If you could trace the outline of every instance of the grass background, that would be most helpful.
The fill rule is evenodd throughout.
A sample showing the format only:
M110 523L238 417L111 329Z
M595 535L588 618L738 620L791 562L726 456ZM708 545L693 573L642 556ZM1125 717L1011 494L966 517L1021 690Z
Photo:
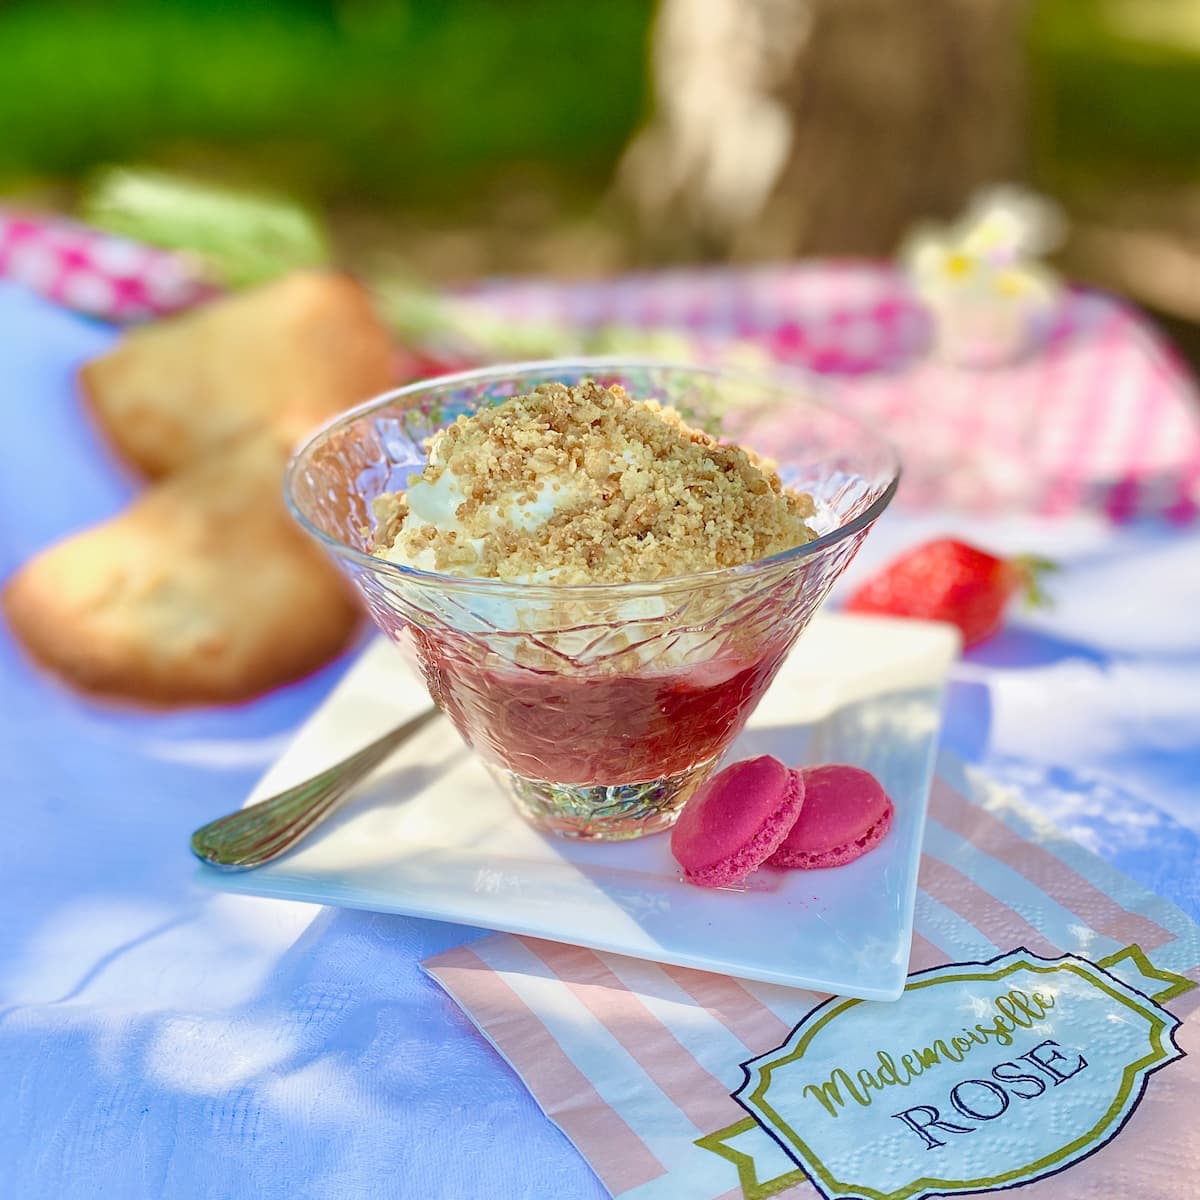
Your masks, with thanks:
M272 184L324 202L470 208L473 190L517 165L554 176L557 184L580 194L602 182L643 107L645 41L651 6L643 0L604 0L598 3L537 0L397 0L349 3L122 0L19 0L0 7L0 187L17 188L49 180L69 183L104 162L151 162Z

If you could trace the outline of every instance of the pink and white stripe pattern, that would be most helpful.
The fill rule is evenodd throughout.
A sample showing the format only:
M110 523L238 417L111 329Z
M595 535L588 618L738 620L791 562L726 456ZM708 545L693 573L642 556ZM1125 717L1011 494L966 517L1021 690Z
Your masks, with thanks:
M425 966L519 1074L545 1112L578 1148L614 1196L651 1200L731 1200L742 1195L733 1166L696 1147L695 1139L743 1120L745 1113L729 1096L742 1081L739 1063L780 1045L797 1022L823 998L815 993L736 979L512 935L495 935L428 960ZM1137 943L1155 966L1200 981L1200 930L1172 905L1151 895L1097 858L1024 814L1010 799L944 758L935 783L921 872L911 963L913 972L950 961L986 960L1021 945L1047 958L1071 951L1095 960ZM1192 1166L1200 1152L1200 1127L1177 1111L1179 1090L1173 1101L1152 1091L1128 1123L1142 1162L1159 1151ZM1111 1155L1096 1155L1062 1174L1026 1186L1032 1200L1075 1200L1125 1192L1104 1190L1123 1169ZM1200 1085L1200 988L1166 1003L1185 1022L1178 1041L1192 1055L1172 1068L1175 1089ZM1166 1184L1142 1174L1136 1194L1167 1200ZM819 1194L804 1180L777 1193L796 1200Z

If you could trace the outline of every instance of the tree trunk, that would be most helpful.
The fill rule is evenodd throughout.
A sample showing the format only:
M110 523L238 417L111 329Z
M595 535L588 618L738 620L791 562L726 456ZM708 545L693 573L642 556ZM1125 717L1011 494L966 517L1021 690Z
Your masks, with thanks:
M630 201L651 253L753 258L805 255L879 255L891 253L906 229L920 219L954 214L974 190L986 184L1022 179L1025 166L1025 96L1021 31L1025 0L661 0L651 51L656 113L629 148L619 170L619 186Z

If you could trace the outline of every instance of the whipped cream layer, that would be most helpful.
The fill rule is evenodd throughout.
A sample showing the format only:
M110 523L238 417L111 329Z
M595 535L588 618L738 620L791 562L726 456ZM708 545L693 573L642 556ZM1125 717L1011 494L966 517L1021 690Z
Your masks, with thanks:
M406 491L407 510L391 545L380 551L380 556L392 562L420 570L462 576L477 574L470 568L483 557L489 533L507 529L524 532L536 529L556 513L580 501L579 489L573 487L570 478L543 479L531 496L523 488L498 497L482 519L489 529L479 533L478 523L470 530L457 514L469 498L467 480L445 468L436 478L419 477ZM445 539L424 540L419 533L424 529L434 529L439 535L455 533L458 546L469 548L473 556L471 561L439 562L439 546ZM512 576L509 582L548 582L551 572L531 572ZM430 455L432 461L437 448L436 441Z

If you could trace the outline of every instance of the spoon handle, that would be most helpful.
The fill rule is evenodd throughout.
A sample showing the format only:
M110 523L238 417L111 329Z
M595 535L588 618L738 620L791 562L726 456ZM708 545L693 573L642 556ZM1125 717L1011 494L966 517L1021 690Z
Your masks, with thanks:
M220 870L233 871L254 868L287 852L335 811L351 788L388 757L390 753L438 715L437 708L430 708L348 757L307 780L266 799L204 825L193 833L189 846L199 859Z

